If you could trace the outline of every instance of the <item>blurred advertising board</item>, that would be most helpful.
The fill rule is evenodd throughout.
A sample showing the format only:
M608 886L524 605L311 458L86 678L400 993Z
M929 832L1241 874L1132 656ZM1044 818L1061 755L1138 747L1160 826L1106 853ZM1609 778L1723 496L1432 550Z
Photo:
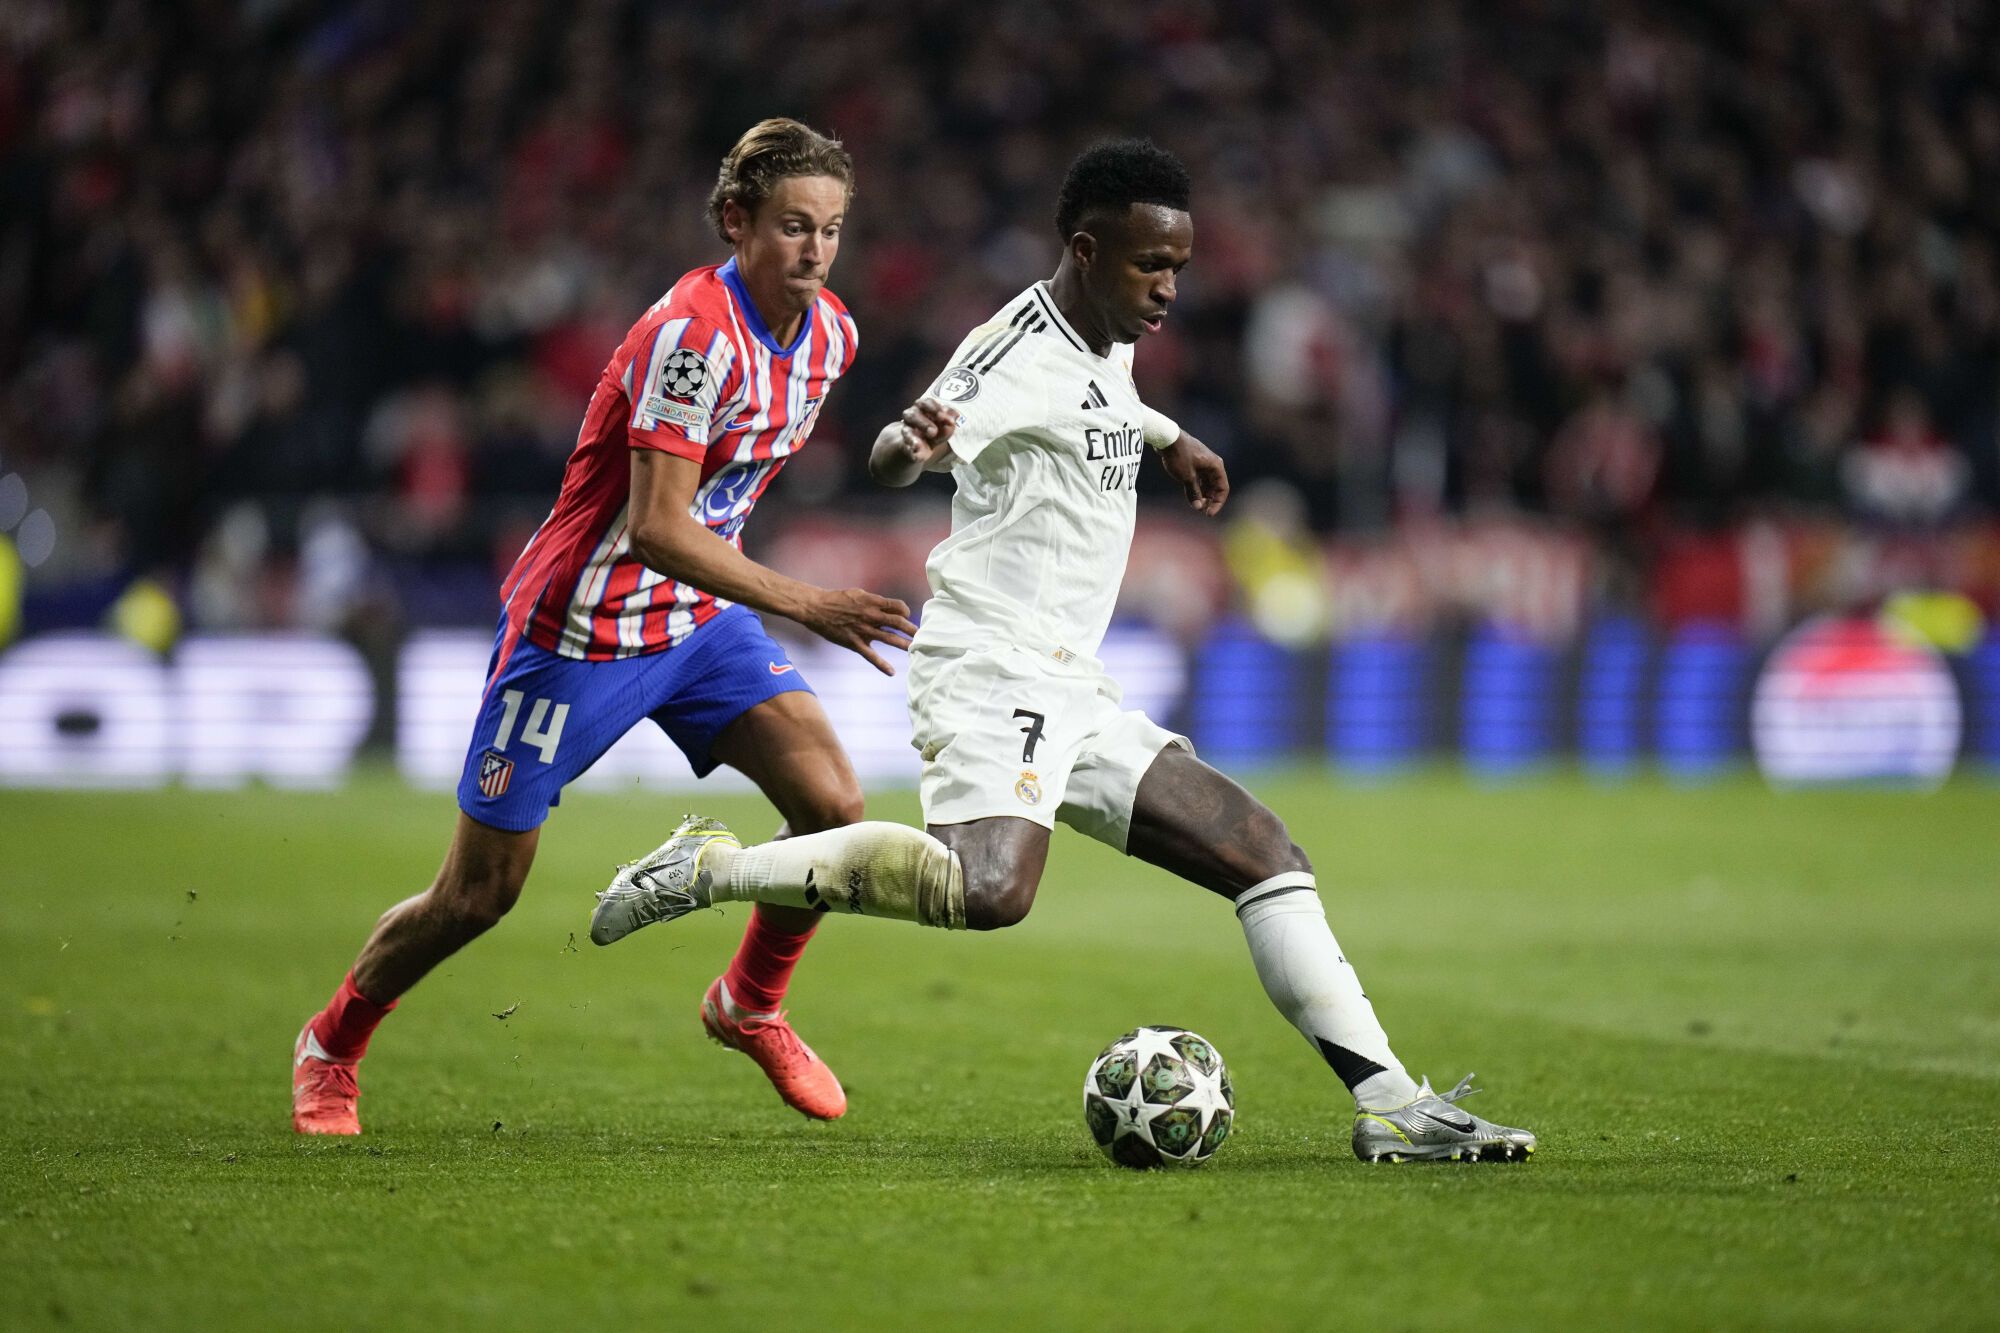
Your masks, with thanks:
M1752 728L1755 751L1761 771L1775 783L1800 785L1865 781L1904 781L1932 786L1948 777L1960 750L1962 721L1959 690L1945 659L1936 649L1897 633L1875 618L1827 617L1808 622L1786 637L1768 659L1755 691Z
M425 631L403 644L384 694L359 650L338 639L298 635L201 636L185 639L168 659L106 634L62 634L33 639L0 654L0 787L134 789L179 782L198 787L236 787L255 780L285 788L328 788L347 779L372 732L390 731L395 768L415 787L443 790L456 786L492 647L491 636L469 631ZM902 679L882 676L855 655L814 640L793 645L792 656L820 696L862 779L874 786L915 786L919 761L910 746ZM1174 715L1185 689L1185 654L1171 638L1145 626L1119 626L1108 636L1101 656L1124 686L1127 703L1160 716ZM696 781L683 757L655 727L642 725L613 746L577 783L582 790L690 788ZM748 785L731 773L714 781Z

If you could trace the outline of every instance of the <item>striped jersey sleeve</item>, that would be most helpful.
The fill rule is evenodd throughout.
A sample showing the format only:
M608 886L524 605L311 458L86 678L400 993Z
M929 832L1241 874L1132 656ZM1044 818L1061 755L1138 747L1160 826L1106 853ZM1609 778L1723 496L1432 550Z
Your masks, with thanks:
M735 343L706 317L682 316L663 321L650 338L635 348L625 371L626 400L630 410L626 435L632 447L656 449L694 461L703 462L713 438L717 404L730 401L740 377Z
M1007 435L1042 429L1047 421L1043 377L1034 373L1035 347L1026 337L1047 327L1036 304L1026 301L1002 311L993 321L972 330L954 354L946 369L931 386L929 393L960 413L960 422L950 441L953 454L967 463L975 461L993 442Z

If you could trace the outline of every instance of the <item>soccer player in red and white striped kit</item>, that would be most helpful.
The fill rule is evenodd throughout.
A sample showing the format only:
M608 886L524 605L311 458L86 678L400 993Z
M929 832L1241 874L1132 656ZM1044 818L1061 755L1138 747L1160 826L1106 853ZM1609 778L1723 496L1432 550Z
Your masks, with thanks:
M631 728L650 718L682 749L699 776L724 763L750 776L799 835L860 820L860 785L816 696L752 610L787 617L891 672L873 644L904 646L914 629L905 603L859 589L829 590L781 576L742 554L740 530L759 496L807 439L828 390L854 359L858 332L843 303L825 286L853 189L852 161L838 143L793 120L772 119L751 128L726 156L709 203L710 220L734 257L687 273L635 324L607 366L590 403L555 506L506 578L496 644L458 792L461 814L445 860L430 888L385 912L330 1001L306 1023L294 1046L293 1125L300 1133L359 1134L357 1067L377 1024L429 970L500 920L517 900L534 858L541 825L562 789ZM780 1007L792 971L819 918L809 910L759 905L729 969L708 988L700 1013L709 1035L756 1060L788 1104L813 1118L836 1118L847 1106L838 1079L794 1033Z

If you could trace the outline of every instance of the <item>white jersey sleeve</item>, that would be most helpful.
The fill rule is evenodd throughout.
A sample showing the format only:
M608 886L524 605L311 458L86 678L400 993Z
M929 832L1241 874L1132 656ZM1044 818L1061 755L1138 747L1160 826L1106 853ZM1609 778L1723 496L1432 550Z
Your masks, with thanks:
M960 345L947 367L928 392L960 414L960 421L951 441L952 452L962 461L972 464L994 441L1008 435L1044 429L1047 421L1044 383L1028 369L1033 359L1018 346L1030 331L1019 319L1012 324L996 320L973 330Z

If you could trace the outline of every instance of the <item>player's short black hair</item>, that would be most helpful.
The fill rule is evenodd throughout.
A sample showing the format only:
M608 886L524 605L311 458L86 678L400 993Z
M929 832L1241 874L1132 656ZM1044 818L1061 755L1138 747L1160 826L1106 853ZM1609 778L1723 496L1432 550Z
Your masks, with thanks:
M1071 163L1059 194L1054 226L1065 245L1085 216L1099 209L1121 214L1133 204L1150 204L1188 212L1191 192L1191 176L1177 157L1146 139L1101 140L1083 152Z

